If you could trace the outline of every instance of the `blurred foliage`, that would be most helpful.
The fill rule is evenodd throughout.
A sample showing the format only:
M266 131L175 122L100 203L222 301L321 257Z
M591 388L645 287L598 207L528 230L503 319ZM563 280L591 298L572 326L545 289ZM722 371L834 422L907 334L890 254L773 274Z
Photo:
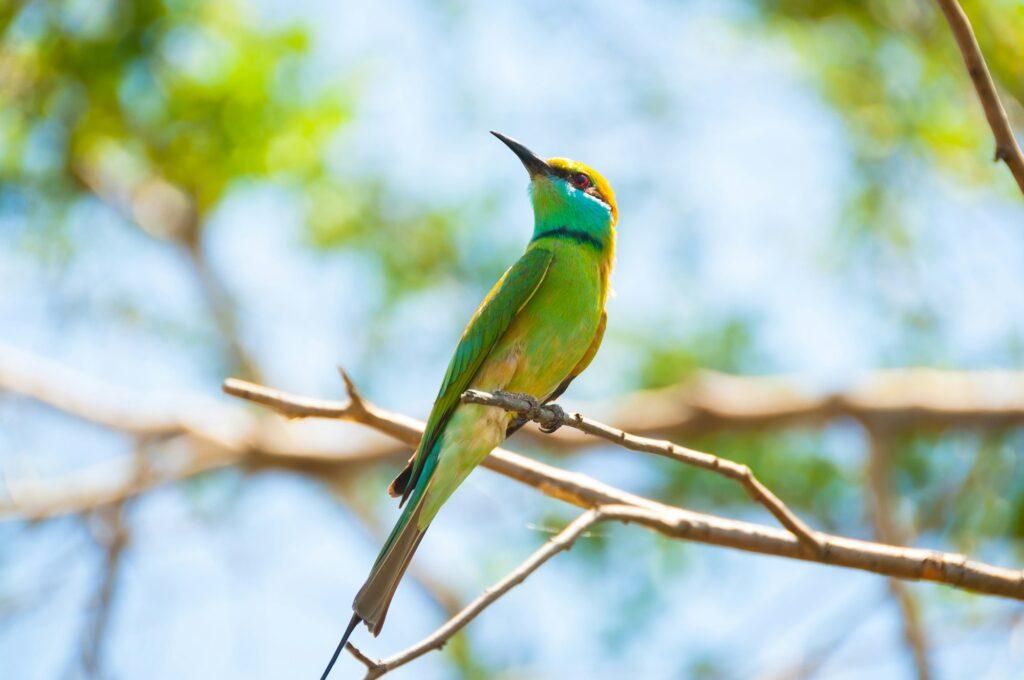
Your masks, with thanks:
M845 121L857 160L862 183L850 214L861 228L892 230L900 205L888 183L914 159L950 170L964 180L997 184L1011 194L1017 191L1004 166L992 164L994 142L949 27L935 3L918 0L813 3L808 0L758 1L754 30L774 29L794 43L815 83ZM1024 6L1014 0L985 2L963 1L1012 121L1019 126L1024 118Z
M638 372L638 387L643 388L658 388L677 383L690 377L699 369L708 369L726 372L741 373L757 363L756 351L754 342L755 324L751 319L733 316L720 320L711 320L694 329L684 338L659 336L652 333L631 335L630 339L636 345L644 348Z
M301 27L262 28L232 2L204 2L197 0L146 0L135 2L36 1L2 5L0 13L0 198L7 209L26 214L47 235L29 244L57 248L67 209L83 198L99 198L132 223L155 236L193 245L200 240L209 215L240 182L273 182L295 192L306 211L307 242L316 248L354 247L379 263L391 296L428 285L458 258L452 239L455 211L397 201L381 180L372 177L344 178L331 170L331 153L339 134L351 121L354 87L344 82L321 82L308 62L309 40Z
M901 346L892 349L887 360L895 364L943 361L944 347L936 320L942 316L921 288L914 271L914 255L922 229L920 199L943 188L943 179L978 188L990 187L1009 200L1018 200L1018 190L1004 164L993 162L994 140L947 22L933 0L867 0L859 2L815 2L811 0L752 0L747 27L760 40L767 33L783 39L795 48L805 73L845 126L852 156L852 175L831 256L834 268L872 279L876 271L903 272L905 280L901 298L867 285L863 291L900 334ZM971 21L1013 127L1020 129L1024 120L1024 5L1015 0L965 1L961 3Z
M822 435L815 432L779 431L763 433L721 433L688 441L687 445L723 456L749 466L761 481L794 508L806 516L814 517L818 526L832 531L856 527L861 516L860 493L860 470L830 457ZM705 471L667 461L657 460L662 488L657 491L659 497L693 508L712 511L730 507L741 512L753 509L745 491L736 482Z
M976 555L992 542L1006 540L1018 559L1024 555L1024 489L1020 482L1024 468L1020 455L1024 442L1020 431L973 434L907 435L898 440L899 455L893 461L893 491L901 503L902 519L920 531L940 534L955 545L958 551Z
M232 182L240 178L285 177L307 181L325 173L319 149L348 115L343 96L310 94L303 86L301 57L308 47L303 32L296 29L262 31L251 28L231 3L159 2L35 2L7 6L2 21L3 30L0 102L3 155L0 159L3 180L35 188L58 187L73 199L78 191L94 191L149 227L198 228L194 223L165 224L161 217L184 217L194 211L198 224L221 199ZM148 216L144 211L162 209L167 214Z

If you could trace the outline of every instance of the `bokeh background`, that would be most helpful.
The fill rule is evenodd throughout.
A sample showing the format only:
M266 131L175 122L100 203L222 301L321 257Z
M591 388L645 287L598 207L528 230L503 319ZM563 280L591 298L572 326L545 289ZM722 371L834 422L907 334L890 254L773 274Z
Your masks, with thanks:
M237 413L285 443L346 455L386 444L356 425L284 422L219 394L220 381L232 374L304 394L339 397L341 363L376 404L423 418L463 324L488 287L523 248L532 227L524 172L488 129L512 134L542 154L576 157L602 170L617 190L622 219L604 349L563 402L615 420L616 406L633 391L684 383L705 371L789 376L810 393L844 389L877 369L923 366L967 371L1024 368L1024 208L1006 167L991 164L993 142L948 28L927 0L493 3L402 1L7 0L0 3L0 319L0 472L0 678L316 678L349 616L349 604L397 511L382 489L401 465L401 452L376 464L290 469L232 464L83 512L36 513L49 502L73 504L75 489L112 487L191 454L187 437L132 434L82 418L91 407L144 415ZM1024 610L1019 604L918 583L902 589L872 575L663 540L639 528L601 527L486 612L449 646L394 673L395 678L1015 678L1024 666ZM953 550L1008 566L1024 563L1024 438L1013 429L899 433L888 440L889 519L907 543ZM525 557L575 510L482 469L473 474L436 521L378 639L354 638L370 655L386 655L418 640ZM815 527L868 539L878 536L868 485L869 440L859 423L841 420L817 427L679 434L677 440L743 461ZM704 473L597 445L568 453L518 434L509 447L667 502L729 516L769 521L739 490ZM965 2L1016 129L1024 125L1024 6L1017 0ZM77 416L58 409L62 389L85 397ZM345 655L336 677L357 677L362 667ZM908 611L916 612L917 657L906 633Z

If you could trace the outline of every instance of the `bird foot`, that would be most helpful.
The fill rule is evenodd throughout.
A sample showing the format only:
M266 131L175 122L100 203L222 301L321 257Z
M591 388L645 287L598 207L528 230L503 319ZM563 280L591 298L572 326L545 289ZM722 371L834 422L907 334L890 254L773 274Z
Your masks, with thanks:
M540 415L539 428L544 433L549 434L553 433L565 424L566 415L563 409L557 404L547 404Z
M503 396L526 403L528 408L520 411L520 416L529 421L537 422L541 431L548 434L555 432L565 423L566 415L562 408L556 404L543 404L534 396L524 393L500 391L497 395Z

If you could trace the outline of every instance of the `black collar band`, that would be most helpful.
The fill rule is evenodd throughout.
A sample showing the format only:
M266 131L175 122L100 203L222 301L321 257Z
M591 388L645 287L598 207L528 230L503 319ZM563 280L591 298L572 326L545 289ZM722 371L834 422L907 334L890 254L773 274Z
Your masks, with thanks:
M560 227L537 234L530 242L539 240L543 238L564 238L576 241L577 243L590 245L600 251L604 251L604 245L601 240L586 231L573 229L566 227Z

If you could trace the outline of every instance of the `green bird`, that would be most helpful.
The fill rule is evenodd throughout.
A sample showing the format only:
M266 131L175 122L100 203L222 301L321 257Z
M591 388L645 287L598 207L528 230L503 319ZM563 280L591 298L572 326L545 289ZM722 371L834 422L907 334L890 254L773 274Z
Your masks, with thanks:
M533 235L523 256L503 274L471 318L450 362L420 442L408 465L388 488L392 496L400 496L405 507L353 603L354 614L321 679L326 679L356 625L362 620L375 636L380 632L393 595L431 521L458 486L479 463L523 422L501 408L460 403L462 393L471 388L492 392L500 390L530 394L542 402L557 398L592 361L602 340L606 322L605 309L614 254L617 207L611 187L601 175L584 164L564 158L542 159L518 142L492 130L519 158L530 175L530 195L535 219Z

